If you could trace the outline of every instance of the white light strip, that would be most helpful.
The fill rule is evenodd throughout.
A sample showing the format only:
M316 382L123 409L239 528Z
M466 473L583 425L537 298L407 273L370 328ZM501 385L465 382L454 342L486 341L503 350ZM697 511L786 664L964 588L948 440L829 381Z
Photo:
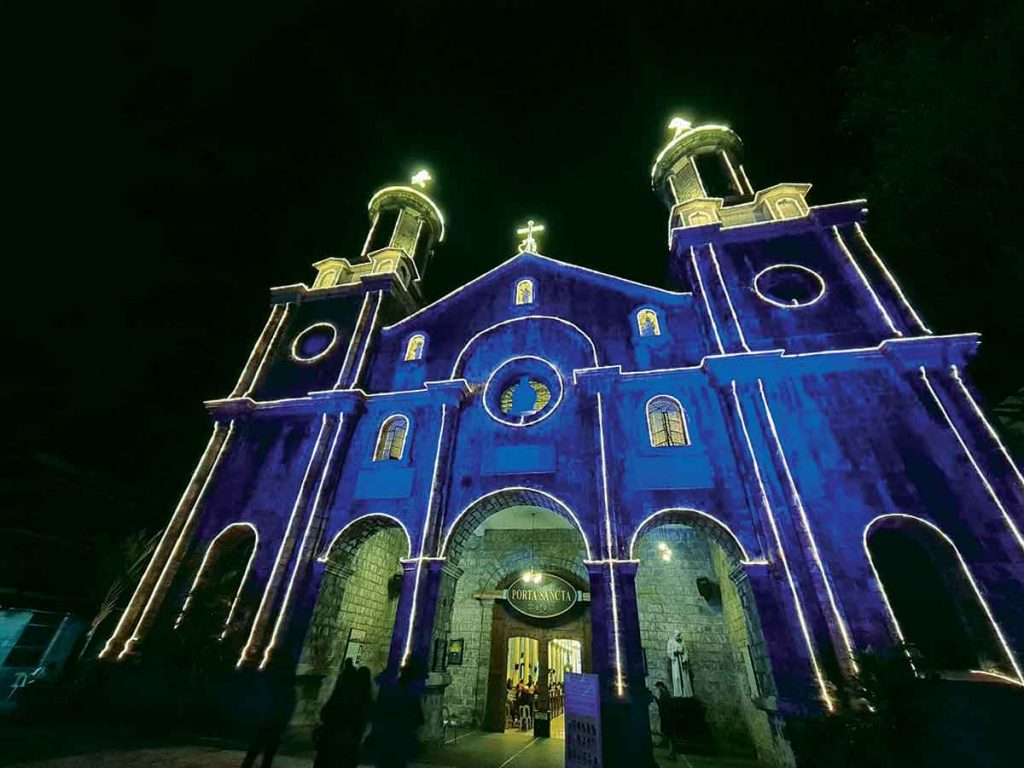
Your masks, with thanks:
M613 546L607 477L606 450L604 436L602 394L597 392L597 405L603 491L602 495L605 520L607 556L610 562L615 555ZM617 593L615 578L614 563L608 562L609 567L616 673L616 684L617 692L620 697L624 694L624 683L622 673L622 668Z
M638 539L648 532L650 528L657 527L652 524L654 520L661 516L666 516L681 512L687 515L693 514L706 519L726 532L733 541L741 554L741 563L747 565L755 563L751 558L740 540L728 525L711 515L699 510L688 508L666 508L657 511L645 518L636 529L631 538L629 548L629 558L631 562L636 559L635 547Z
M730 129L724 125L710 124L705 125L694 126L689 129L682 131L676 136L660 151L655 160L651 172L651 180L653 185L658 166L669 151L680 142L683 138L687 138L698 132L715 132L724 131L732 134Z
M648 291L675 297L683 297L692 295L688 292L674 291L641 283L625 278L601 272L585 267L557 260L550 257L533 253L529 257L549 262L559 267L569 270L586 272L614 282L624 283L638 287ZM382 330L389 331L402 325L444 303L453 297L461 293L522 256L518 253L445 295L390 326L385 326Z
M376 293L376 301L371 319L365 334L365 340L361 340L361 352L358 365L350 383L350 388L358 387L363 368L374 333L379 314L380 307L382 303L382 291L378 290Z
M882 520L894 518L900 518L912 520L925 525L936 533L953 549L961 568L985 613L1015 673L1020 684L1024 684L1024 675L1010 646L1007 642L988 605L962 555L951 538L933 523L919 517L903 513L892 513L877 516L865 527L863 537L864 547L878 583L881 587L881 581L873 563L867 541L869 530L877 523ZM883 589L882 590L886 605L901 641L905 643L905 639L900 629L891 605Z
M351 333L344 358L335 384L334 389L343 389L344 381L351 369L353 352L357 346L357 340L361 343L363 330L366 320L366 316L369 310L370 294L365 293L355 325Z
M210 483L234 433L235 423L233 419L229 424L228 432L224 440L183 525L180 530L175 544L151 592L148 600L139 617L132 636L125 644L123 650L118 654L119 659L130 653L134 644L140 640L149 614L154 608L154 604L158 597L162 595L162 585L169 579L172 566L176 567L185 546L185 541Z
M1019 686L1024 685L1021 681L1006 675L988 670L969 670L973 674L981 675L991 677L1004 682Z
M1024 537L1011 517L980 467L932 385L923 366L919 366L919 370L924 383L940 410L947 424L959 443L965 455L975 471L989 495L999 510L1021 549L1024 550Z
M565 385L563 378L555 365L546 359L531 355L522 355L517 357L506 359L496 366L484 384L482 401L486 412L493 420L503 425L520 428L532 426L544 420L553 414L560 404L564 397ZM546 411L540 418L524 423L518 423L504 419L493 412L488 402L487 391L496 374L500 372L505 365L517 360L536 360L548 366L555 372L558 382L558 395L553 404L549 407L545 404Z
M254 653L258 650L255 646L258 642L262 627L266 619L266 613L269 609L268 603L271 599L271 593L275 586L275 578L281 566L299 511L303 505L308 488L309 476L318 454L327 423L327 414L323 414L319 431L311 451L302 480L299 486L286 529L278 550L274 565L270 572L246 643L241 652L236 666L240 666Z
M418 594L423 560L429 531L434 497L437 484L446 423L446 405L442 404L439 432L428 502L421 534L421 540L415 575L413 593L406 639L401 664L404 668L411 652L417 609Z
M374 216L360 255L361 257L365 257L371 242L372 237L376 228L380 215L379 211Z
M690 251L691 259L695 275L697 279L699 290L708 314L720 354L725 354L724 348L709 300L701 277L699 268L697 264L694 247L690 245Z
M890 329L895 335L901 337L904 335L895 325L891 317L883 305L880 299L870 284L866 276L848 248L837 226L833 225L832 230L837 243L842 251L845 255L867 289L875 305Z
M975 413L995 442L1016 477L1022 488L1024 488L1024 477L1002 441L986 417L978 404L966 386L959 373L957 365L951 365L951 371L954 379Z
M825 282L817 272L803 265L791 263L778 263L765 268L758 272L752 280L752 288L759 298L767 303L783 309L797 309L813 305L822 299L826 292ZM819 288L817 296L809 301L787 304L772 298L763 293L758 286L759 279L767 273L780 268L791 268L811 275L818 282Z
M276 344L278 338L287 321L292 306L290 303L285 305L285 309L281 316L277 326L248 388L243 394L244 398L250 396L259 384L264 367L267 361L273 354Z
M793 502L799 514L801 524L810 547L814 561L824 584L830 607L840 633L854 674L859 674L859 669L854 648L849 631L841 612L831 586L828 574L822 561L809 520L786 457L762 381L759 377L758 384L761 398L775 445L776 451L785 473Z
M867 538L870 528L880 518L876 518L867 525L862 533L862 542L869 565L874 576L875 584L878 588L881 595L889 617L903 651L912 670L916 675L918 671L907 643L894 611L883 583L875 565L868 545Z
M499 322L475 334L464 346L457 357L452 369L451 377L455 378L460 375L459 369L463 356L469 347L480 337L500 327L514 323L536 320L554 321L570 327L582 335L590 343L595 366L599 366L597 348L592 338L573 323L558 317L546 315L530 315L521 317L513 318Z
M754 189L746 173L744 166L741 163L739 166L740 173L743 179L746 184L748 194L754 194Z
M745 190L739 179L728 155L726 151L720 148L719 152L727 167L731 177L735 185L737 193L742 194L746 191Z
M343 415L339 415L335 428L335 432L320 480L308 518L305 530L295 557L291 576L272 632L270 641L267 645L260 665L261 670L269 663L273 650L276 648L283 625L286 620L296 579L307 562L305 558L310 535L315 524L323 490L327 483L340 436L343 430Z
M245 386L245 381L247 377L247 373L253 364L257 351L260 347L260 343L267 335L271 326L283 309L281 305L274 305L266 323L255 343L235 385L228 397L233 398L241 395Z
M763 507L768 518L779 555L790 590L801 631L804 638L809 658L822 700L829 711L834 711L835 705L828 690L827 683L817 660L817 656L794 579L782 543L781 536L767 494L739 398L735 379L731 383L733 401L751 459Z
M369 513L353 520L348 523L333 537L328 545L320 556L316 558L318 562L325 563L327 562L335 545L350 528L372 518L384 518L395 524L404 532L407 542L407 556L403 560L412 560L412 547L411 538L408 530L404 523L396 517L385 513Z
M930 334L933 332L926 325L910 303L895 278L891 273L884 262L870 244L860 224L855 222L854 225L855 230L866 248L884 274L903 304L909 312L917 325L926 333Z
M222 427L221 423L217 422L214 426L209 441L186 486L172 516L171 521L165 529L151 559L137 585L127 606L121 615L113 633L109 637L99 655L103 659L112 652L115 644L121 644L121 640L116 640L129 622L134 621L137 614L131 610L139 596L149 575L154 572L160 567L158 563L166 543L169 545L170 533L174 520L184 513L184 505L191 489L195 483L205 459L211 450Z
M293 341L290 347L289 354L291 359L296 362L306 364L317 361L331 352L338 339L338 333L337 329L333 324L326 322L317 322L308 327L294 337ZM298 353L298 346L303 337L318 329L324 328L329 329L332 335L329 344L320 352L308 357L301 357Z
M728 290L722 274L713 244L708 243L709 251L721 286L738 333L739 339L745 351L751 351L746 340L738 317L735 310Z
M251 530L255 538L255 543L249 558L239 586L225 622L225 632L233 616L236 605L247 580L258 546L258 533L254 525L248 522L239 522L230 524L221 530L210 542L203 557L194 579L188 591L180 612L174 624L174 629L178 628L190 606L195 591L200 582L219 539L232 529L241 528L247 528Z
M469 503L452 521L449 525L439 554L442 558L446 556L450 538L461 519L473 508L490 497L504 493L525 492L534 493L544 497L559 507L566 517L575 524L583 539L588 560L593 560L593 552L585 531L579 519L567 505L556 497L540 489L524 486L511 486L486 493Z

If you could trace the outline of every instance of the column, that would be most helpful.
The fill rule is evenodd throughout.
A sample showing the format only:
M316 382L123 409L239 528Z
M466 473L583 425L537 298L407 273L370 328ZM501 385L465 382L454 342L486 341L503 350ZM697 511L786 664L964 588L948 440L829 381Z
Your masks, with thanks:
M604 746L604 764L608 766L628 765L643 768L654 765L648 711L651 698L646 686L635 583L637 563L630 561L588 562L591 600L592 648L593 671L599 676L601 695L601 723Z

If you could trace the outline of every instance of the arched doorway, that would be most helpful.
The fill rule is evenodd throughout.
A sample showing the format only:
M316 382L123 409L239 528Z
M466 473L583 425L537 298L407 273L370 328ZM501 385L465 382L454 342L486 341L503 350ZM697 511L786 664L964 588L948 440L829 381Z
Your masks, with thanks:
M877 518L865 529L864 546L892 618L895 631L917 672L946 675L981 671L1006 676L1021 681L1020 673L998 633L989 611L966 564L949 538L933 525L915 517L893 514Z
M446 559L447 582L442 586L435 625L433 670L451 676L443 698L448 714L467 726L498 733L523 724L515 718L519 705L509 703L519 682L538 684L533 706L542 717L551 717L551 643L576 644L579 671L590 671L590 628L588 579L585 564L591 550L573 512L552 496L532 489L513 489L490 494L468 506L447 528L441 549ZM552 735L559 736L558 722L552 723ZM518 650L510 655L511 642ZM513 679L511 694L507 683Z
M318 567L324 568L318 597L298 665L299 688L293 726L298 729L312 726L316 721L320 708L330 695L345 659L351 659L356 667L367 666L374 678L386 668L400 592L402 574L401 559L410 557L410 540L406 530L396 518L380 514L370 514L351 522L333 536L318 557Z
M255 525L240 522L229 525L211 540L203 554L173 625L174 634L183 653L199 660L214 656L218 662L235 655L251 622L255 608L253 601L244 599L252 564L257 552L258 536Z
M776 695L767 649L745 569L750 566L748 554L733 533L716 519L695 510L664 510L648 518L633 535L629 556L639 562L636 578L637 603L648 688L655 692L661 682L672 697L671 708L687 725L681 729L695 750L711 748L720 753L738 756L755 756L770 766L781 762L767 708ZM650 715L656 744L663 741L658 706L652 705ZM681 650L683 662L673 675L674 650ZM678 632L682 649L673 643Z

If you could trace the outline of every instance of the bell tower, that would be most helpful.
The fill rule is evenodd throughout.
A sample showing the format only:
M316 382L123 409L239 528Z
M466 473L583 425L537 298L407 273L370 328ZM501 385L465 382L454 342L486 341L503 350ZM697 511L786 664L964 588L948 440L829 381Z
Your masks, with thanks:
M756 193L741 162L743 145L739 136L726 126L717 124L695 125L679 116L668 124L674 135L657 156L651 171L652 186L661 196L670 209L669 227L689 227L720 223L725 226L807 215L806 195L810 188L810 184L779 184Z
M319 289L359 283L368 275L394 274L417 305L422 301L421 281L424 276L435 246L445 238L445 219L437 204L425 191L433 179L427 170L420 170L413 175L408 185L389 185L377 191L370 199L368 209L370 227L359 258L329 257L313 264L319 272L312 288Z

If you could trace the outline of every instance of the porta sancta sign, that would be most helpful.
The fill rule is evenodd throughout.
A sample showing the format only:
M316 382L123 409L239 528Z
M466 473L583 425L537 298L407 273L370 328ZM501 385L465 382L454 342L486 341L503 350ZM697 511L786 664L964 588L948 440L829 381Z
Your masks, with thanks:
M556 617L565 613L575 606L581 597L578 590L562 578L549 574L543 574L540 583L533 583L518 579L506 590L504 596L508 604L519 613L532 618L545 619Z

